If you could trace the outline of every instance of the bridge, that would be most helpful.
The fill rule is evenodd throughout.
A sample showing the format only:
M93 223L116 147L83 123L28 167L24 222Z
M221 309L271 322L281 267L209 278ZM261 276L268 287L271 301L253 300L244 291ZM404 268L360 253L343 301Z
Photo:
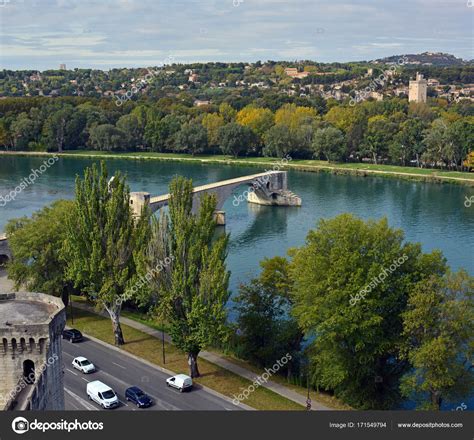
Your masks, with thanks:
M193 212L197 212L200 204L200 195L206 193L216 195L217 202L216 211L216 220L219 225L225 225L225 213L221 210L225 202L239 186L245 185L249 186L249 190L243 192L234 198L240 203L246 198L248 202L263 205L290 206L301 206L302 199L287 189L287 171L269 171L261 173L235 178L199 186L193 189ZM168 204L170 195L168 194L152 197L148 192L132 192L130 195L130 204L135 215L139 217L144 206L148 205L153 213ZM0 233L0 267L11 258L11 253L7 239L6 234Z
M247 202L263 205L290 206L301 206L301 198L297 196L287 189L287 171L268 171L266 172L235 178L195 187L193 190L193 212L197 212L200 204L201 194L206 193L215 195L217 200L216 213L217 222L222 225L225 224L225 213L221 210L226 200L231 196L235 189L242 185L250 186L246 196ZM130 201L133 211L136 216L140 215L144 206L150 206L152 213L168 204L170 195L168 194L152 197L148 192L132 192L130 195ZM241 193L240 198L236 198L239 202L245 198Z

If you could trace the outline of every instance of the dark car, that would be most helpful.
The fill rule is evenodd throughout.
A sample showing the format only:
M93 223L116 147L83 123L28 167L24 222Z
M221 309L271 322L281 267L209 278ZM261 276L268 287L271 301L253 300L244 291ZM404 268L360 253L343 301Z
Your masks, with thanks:
M82 341L83 337L82 333L79 331L75 329L71 329L67 330L64 330L62 334L62 338L70 341L71 342L77 342Z
M126 400L135 403L139 408L143 408L151 406L153 402L151 398L139 388L134 386L127 389L125 393Z

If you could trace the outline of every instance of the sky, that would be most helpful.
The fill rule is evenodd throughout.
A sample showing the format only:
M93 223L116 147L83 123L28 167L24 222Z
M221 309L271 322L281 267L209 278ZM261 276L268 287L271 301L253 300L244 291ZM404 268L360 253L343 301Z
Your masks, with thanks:
M173 61L179 63L217 61L313 60L321 62L372 60L386 56L429 51L446 52L465 59L474 59L473 36L474 0L206 0L0 0L0 69L57 69L62 62L69 68L95 68L107 70L111 68L157 66Z

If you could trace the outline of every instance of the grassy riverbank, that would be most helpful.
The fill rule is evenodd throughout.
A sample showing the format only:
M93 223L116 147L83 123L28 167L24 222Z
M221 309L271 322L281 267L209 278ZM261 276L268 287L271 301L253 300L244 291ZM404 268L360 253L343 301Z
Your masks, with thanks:
M378 165L362 163L338 163L334 164L317 160L301 160L295 159L279 169L294 169L312 172L328 172L336 174L348 174L362 176L368 176L373 175L387 177L402 178L414 180L423 180L441 183L455 183L469 185L474 185L474 173L398 166L390 165ZM68 151L59 155L63 157L78 157L115 159L177 161L232 165L257 166L269 169L281 165L278 158L260 157L249 157L235 158L224 155L203 155L193 156L186 154L143 152L127 152L123 153L96 151ZM0 152L4 155L18 155L29 156L52 155L57 153L25 152Z

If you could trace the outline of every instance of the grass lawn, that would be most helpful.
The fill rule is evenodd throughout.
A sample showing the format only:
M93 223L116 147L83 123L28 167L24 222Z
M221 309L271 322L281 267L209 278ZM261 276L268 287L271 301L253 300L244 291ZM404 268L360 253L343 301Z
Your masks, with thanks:
M166 355L166 365L162 361L162 350L161 341L151 336L122 324L124 336L126 343L122 348L124 350L158 365L179 373L188 373L187 359L183 353L170 344L165 343ZM198 364L202 376L195 381L231 398L236 394L240 393L251 384L251 382L226 370L204 360L200 359ZM74 307L74 328L110 344L115 344L110 320L95 314ZM305 408L267 389L260 387L255 390L244 403L256 409L263 410L301 410ZM67 325L72 325L69 320Z
M300 169L308 171L327 171L357 173L373 173L377 175L389 175L410 178L439 178L454 182L464 182L468 184L474 184L474 173L410 167L390 165L378 165L367 163L330 163L318 160L305 160L293 159L285 169ZM145 152L116 152L80 150L74 151L70 150L60 154L64 156L103 157L114 158L126 158L143 160L152 159L162 160L193 161L204 163L218 163L261 166L278 165L279 158L259 157L242 157L236 158L226 155L197 155L169 153ZM22 154L35 155L47 154L51 155L56 153L12 152L7 154Z

